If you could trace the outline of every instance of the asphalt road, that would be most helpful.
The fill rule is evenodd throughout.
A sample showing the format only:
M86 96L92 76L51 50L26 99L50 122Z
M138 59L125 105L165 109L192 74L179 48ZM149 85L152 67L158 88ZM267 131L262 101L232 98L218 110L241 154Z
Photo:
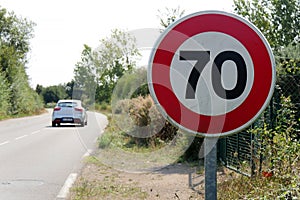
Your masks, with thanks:
M60 127L51 127L51 112L48 113L37 116L8 120L0 121L0 200L44 200L63 199L67 194L68 190L68 186L76 176L83 164L83 158L96 148L96 140L102 132L108 122L104 115L98 113L88 112L88 125L84 127L76 127L72 125L68 125Z

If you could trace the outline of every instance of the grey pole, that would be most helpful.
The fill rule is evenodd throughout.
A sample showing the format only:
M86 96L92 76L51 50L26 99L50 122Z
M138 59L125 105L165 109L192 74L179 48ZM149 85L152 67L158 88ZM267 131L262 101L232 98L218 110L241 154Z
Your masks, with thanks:
M205 161L204 166L205 164L205 200L217 200L217 144L218 138L208 137L207 136L204 140L204 145Z

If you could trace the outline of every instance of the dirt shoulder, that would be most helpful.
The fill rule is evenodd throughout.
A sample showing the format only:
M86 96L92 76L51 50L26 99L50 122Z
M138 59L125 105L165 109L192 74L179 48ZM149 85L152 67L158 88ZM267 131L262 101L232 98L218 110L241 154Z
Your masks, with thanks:
M193 200L204 199L204 178L202 170L199 171L199 168L193 167L187 164L180 164L180 163L169 165L161 169L152 172L134 173L120 171L104 165L94 160L91 156L83 169L81 174L71 189L69 199L143 199L147 200L162 199L166 200L171 199L180 199L184 200L189 199ZM218 173L218 179L222 179L225 175L221 169ZM190 187L192 183L195 187Z

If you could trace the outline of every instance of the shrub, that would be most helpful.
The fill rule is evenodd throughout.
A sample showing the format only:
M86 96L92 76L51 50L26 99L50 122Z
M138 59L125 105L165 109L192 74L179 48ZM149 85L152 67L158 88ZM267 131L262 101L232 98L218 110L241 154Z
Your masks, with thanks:
M0 73L0 120L2 116L3 117L4 117L8 115L8 113L10 105L9 98L10 100L10 93L9 88L4 76Z
M160 145L173 139L177 132L177 128L163 118L163 117L157 109L150 95L145 96L147 97L138 96L137 98L121 100L117 103L114 110L115 117L119 117L119 124L123 123L122 127L128 131L127 137L129 137L128 144L133 145L148 147L150 146L155 147ZM125 116L125 118L129 116L127 120L119 116Z
M263 155L262 172L262 176L271 176L278 185L276 189L280 189L280 196L277 190L275 197L286 197L290 198L300 196L300 187L299 183L300 175L300 146L297 135L297 131L296 126L298 122L295 116L295 110L290 97L281 96L280 101L281 103L280 108L277 112L275 126L274 128L270 127L265 124L261 128L257 127L249 130L256 134L259 134L261 138L261 149L258 155ZM260 174L257 175L261 176Z

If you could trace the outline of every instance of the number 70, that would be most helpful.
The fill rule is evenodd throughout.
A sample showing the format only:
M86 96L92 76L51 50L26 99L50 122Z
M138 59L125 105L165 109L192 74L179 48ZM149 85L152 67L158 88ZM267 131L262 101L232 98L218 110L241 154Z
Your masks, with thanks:
M239 97L244 91L246 86L247 80L247 69L246 64L242 56L238 53L234 51L223 51L216 56L213 63L211 72L212 78L212 85L215 92L218 96L224 99L235 99ZM179 51L179 60L195 60L197 61L191 72L189 76L187 85L185 99L195 99L195 94L198 81L202 72L204 68L210 60L210 51ZM222 84L221 76L223 63L228 60L232 61L236 64L237 74L237 79L236 84L234 88L230 90L225 89Z

